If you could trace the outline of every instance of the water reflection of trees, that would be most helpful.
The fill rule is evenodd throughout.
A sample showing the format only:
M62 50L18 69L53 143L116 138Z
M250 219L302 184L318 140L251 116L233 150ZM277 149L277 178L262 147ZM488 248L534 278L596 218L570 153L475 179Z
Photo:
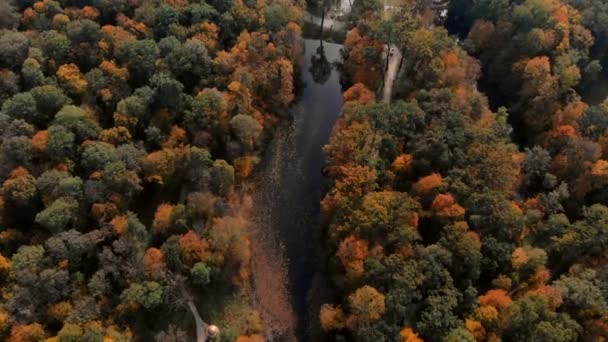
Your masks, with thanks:
M331 74L332 68L332 64L328 60L325 54L322 39L319 46L316 50L316 54L311 55L311 66L309 70L312 75L313 81L319 84L324 84L329 78Z

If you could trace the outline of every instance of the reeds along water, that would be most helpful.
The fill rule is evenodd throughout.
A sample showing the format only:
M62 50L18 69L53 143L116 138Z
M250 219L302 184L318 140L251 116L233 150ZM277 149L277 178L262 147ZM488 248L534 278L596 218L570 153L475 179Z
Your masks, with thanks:
M333 126L341 110L342 94L338 71L332 67L328 70L328 75L320 81L318 77L313 77L312 58L314 54L318 60L320 42L316 40L305 40L305 51L303 55L301 75L304 86L301 96L292 109L293 120L277 130L277 134L268 148L262 168L256 176L252 187L254 236L252 240L252 261L257 297L263 310L264 320L273 322L276 327L282 329L288 340L293 338L294 326L297 339L302 341L315 340L318 310L327 287L323 274L324 259L321 255L321 232L319 203L322 195L322 171L324 160L322 148L328 141ZM323 53L329 64L340 61L340 44L323 43Z

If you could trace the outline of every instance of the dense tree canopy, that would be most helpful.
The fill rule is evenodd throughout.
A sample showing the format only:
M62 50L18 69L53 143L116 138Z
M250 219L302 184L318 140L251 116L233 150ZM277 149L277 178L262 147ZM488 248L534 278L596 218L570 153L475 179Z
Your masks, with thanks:
M568 1L550 0L504 1L452 1L448 23L461 20L456 26L468 30L460 43L435 21L426 1L412 2L383 15L370 1L355 1L352 26L345 43L345 78L350 88L344 94L344 109L325 150L329 186L322 203L330 273L342 300L322 306L319 317L324 330L332 336L359 341L600 341L608 336L605 327L607 294L602 283L606 281L604 222L608 216L605 200L605 103L589 105L576 93L596 80L605 60L605 6L597 1ZM372 94L382 85L383 72L382 43L396 45L404 52L391 104L376 103ZM477 82L498 108L490 109L488 98L477 89ZM367 306L352 305L365 294Z
M297 56L303 3L278 0L264 2L223 1L14 1L0 1L0 185L0 284L3 299L0 309L0 339L11 341L86 341L189 340L196 331L188 318L188 295L194 293L205 321L216 321L224 334L220 339L230 341L241 335L255 335L271 328L246 321L248 316L260 316L249 299L249 225L240 187L253 167L241 161L257 159L278 122L287 116L287 108L294 99L293 72ZM243 315L241 323L222 318Z
M601 0L450 0L447 23L436 12L439 1L399 1L355 0L349 13L337 19L347 28L339 68L344 87L342 112L324 149L325 192L320 203L324 268L334 296L325 296L317 316L326 341L602 341L608 339L608 191L608 100L600 99L608 65L608 6ZM148 0L144 1L0 0L0 297L0 339L8 341L182 341L195 339L194 316L220 325L220 341L260 341L281 338L254 293L259 243L249 180L281 122L292 118L289 112L298 95L304 1L270 0ZM315 83L327 85L335 70L321 42L307 69ZM377 100L387 83L392 47L401 50L390 99ZM341 5L333 1L308 1L325 16Z

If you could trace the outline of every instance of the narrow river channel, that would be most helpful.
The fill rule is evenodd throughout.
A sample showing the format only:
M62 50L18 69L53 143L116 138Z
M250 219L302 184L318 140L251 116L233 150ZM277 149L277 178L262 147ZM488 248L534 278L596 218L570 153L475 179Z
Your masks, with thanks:
M314 340L318 310L319 306L326 296L327 283L322 274L324 259L321 255L320 201L322 194L324 156L322 148L328 141L332 128L340 113L342 105L342 93L339 70L333 65L341 61L341 45L323 42L323 53L320 49L320 40L305 39L301 65L301 79L303 87L299 99L292 109L293 122L278 133L271 145L264 160L259 182L253 195L256 208L260 209L261 222L267 231L271 231L281 248L286 259L289 277L289 288L297 321L296 335L299 341Z

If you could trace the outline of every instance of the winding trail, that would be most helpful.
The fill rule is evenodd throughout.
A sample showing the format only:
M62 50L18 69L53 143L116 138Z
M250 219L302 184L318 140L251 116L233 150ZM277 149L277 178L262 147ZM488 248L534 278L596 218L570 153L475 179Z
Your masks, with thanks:
M202 319L194 302L193 296L190 293L185 287L184 283L180 283L178 286L180 290L181 294L187 305L195 321L196 329L196 334L197 338L196 342L207 342L207 330L209 325L205 322Z
M384 46L385 54L389 52L389 56L385 71L382 93L382 101L385 103L390 103L392 98L392 93L394 85L399 73L401 62L403 56L401 50L396 46L389 44ZM383 7L383 16L385 20L390 20L391 15L399 11L401 7L393 5L387 5L385 0L385 3Z
M347 15L350 11L352 6L352 0L341 0L339 4L326 14L324 20L319 16L308 11L306 13L304 17L304 21L315 25L320 27L323 21L323 28L324 30L328 29L333 31L337 31L342 30L346 28L346 23L338 19L339 17ZM330 13L334 13L335 17L333 19L330 15Z
M307 12L305 16L305 21L313 24L317 26L321 26L321 22L323 21L323 30L341 30L345 28L345 23L341 21L330 18L327 14L324 20L320 17L311 13Z
M382 101L389 104L391 100L393 87L399 72L399 68L402 56L400 49L395 46L389 45L387 50L389 51L389 57L388 66L385 74L383 90Z

